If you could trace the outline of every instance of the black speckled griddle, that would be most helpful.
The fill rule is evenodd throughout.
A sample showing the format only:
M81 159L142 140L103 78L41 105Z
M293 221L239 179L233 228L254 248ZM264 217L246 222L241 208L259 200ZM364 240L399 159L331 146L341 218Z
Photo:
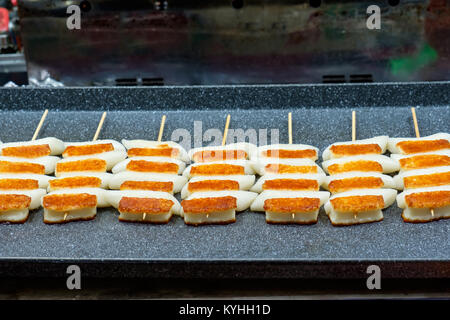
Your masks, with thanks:
M384 212L384 222L346 227L332 227L322 208L317 225L310 226L267 225L263 213L245 212L238 214L236 223L225 226L190 227L185 225L180 217L174 217L168 225L146 225L118 222L118 212L112 209L100 209L94 221L70 223L63 225L45 225L42 220L42 209L32 212L29 221L22 225L0 225L0 276L65 276L66 267L74 263L80 265L85 275L112 277L131 277L284 278L367 278L366 267L374 263L381 266L383 277L408 278L450 278L450 220L421 224L409 224L402 221L400 210L395 204ZM293 112L294 143L313 144L322 150L332 142L351 140L351 109L357 111L357 138L368 138L376 135L415 136L409 107L415 106L422 136L450 130L450 83L432 83L349 85L236 86L210 87L21 89L0 89L0 139L5 142L30 139L44 109L49 108L50 112L39 137L54 136L66 141L88 140L92 138L102 111L107 110L108 115L99 139L156 139L162 113L167 115L164 139L170 139L173 131L179 128L194 132L194 121L202 121L203 133L210 128L223 128L227 112L231 114L230 129L280 129L281 143L287 143L287 112Z

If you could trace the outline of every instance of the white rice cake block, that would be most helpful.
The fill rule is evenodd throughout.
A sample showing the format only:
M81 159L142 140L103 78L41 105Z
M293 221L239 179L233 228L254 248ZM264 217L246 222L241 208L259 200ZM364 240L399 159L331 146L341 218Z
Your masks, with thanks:
M4 174L0 174L0 181L14 180L18 179L19 180L32 180L37 182L39 188L43 189L47 189L49 182L49 180L53 178L51 177L46 175L36 174L21 174L8 173Z
M433 221L450 218L450 185L445 186L431 187L425 188L409 189L404 191L397 196L397 205L403 210L402 217L405 222L420 223Z
M265 190L287 190L285 191L294 190L298 191L301 190L318 191L323 183L327 175L323 174L267 174L261 177L253 186L250 190L254 192L260 193Z
M113 175L109 173L103 173L92 173L84 175L80 175L72 173L69 173L63 177L55 178L51 178L48 184L48 192L64 189L86 188L98 188L107 189L109 186L109 182Z
M185 177L173 174L149 173L133 172L127 171L123 171L113 175L109 183L109 188L115 190L119 190L125 182L169 182L173 184L173 187L171 193L179 193L187 182L189 180Z
M50 152L48 155L52 156L61 155L65 148L64 143L62 140L52 137L48 137L46 138L39 139L32 141L15 142L5 143L0 145L0 154L3 155L3 149L12 148L16 149L17 148L31 146L47 146L50 148Z
M188 153L190 159L194 162L216 162L223 161L244 160L249 159L250 155L256 152L257 146L253 144L245 142L241 142L237 143L227 144L224 146L210 146L190 149ZM244 151L242 152L225 152L227 151Z
M61 162L68 161L74 161L92 159L98 159L106 161L107 166L106 167L106 171L110 171L114 166L123 161L127 158L127 155L125 151L110 151L112 152L107 152L93 155L77 156L73 156L64 158Z
M180 174L184 171L186 166L185 162L177 159L156 157L148 158L150 157L132 157L134 158L129 158L119 163L112 168L112 173L116 174L117 173L126 171L146 173L157 173L176 174Z
M260 159L255 161L251 160L250 163L255 172L262 176L266 174L323 174L323 170L312 160L308 159L271 159L267 158L265 159Z
M380 188L397 189L397 185L392 177L384 174L373 172L345 172L347 173L338 174L326 177L322 186L327 190L334 194L335 193L343 192L358 189L373 189Z
M412 170L400 172L398 175L393 178L398 190L409 189L424 188L429 187L445 185L450 185L450 166L446 166L444 167L439 167L423 169Z
M60 190L48 194L42 198L42 205L44 209L44 223L49 224L58 224L76 221L85 221L94 219L97 211L98 199L97 192L92 192L86 189L78 189L77 192L71 192L74 190ZM106 190L98 189L104 192ZM104 197L102 193L101 197Z
M0 156L0 174L9 173L21 173L44 174L53 174L55 170L56 163L61 159L55 156L46 156L32 159L24 158L8 157Z
M398 162L386 156L382 155L367 155L363 156L355 156L338 158L325 161L321 164L325 172L331 175L354 171L365 172L392 173L398 171L400 167Z
M107 164L106 160L93 158L83 159L79 159L67 158L61 160L56 164L55 173L55 177L61 177L77 175L89 175L95 173L106 173L107 169Z
M111 206L107 198L108 190L106 190L99 188L74 188L72 189L61 189L50 192L48 195L53 195L70 194L68 195L77 194L84 194L95 195L97 199L96 202L96 207L102 208Z
M266 222L272 224L312 224L317 223L320 208L329 198L329 192L323 191L291 191L265 190L254 201L251 206L252 211L266 211Z
M250 162L246 160L231 160L229 161L223 161L203 163L195 163L189 166L184 170L183 175L188 178L191 178L195 176L216 176L220 175L224 176L239 175L252 175L256 173L250 164Z
M257 194L253 192L247 191L237 190L239 191L233 190L228 190L224 191L213 191L197 192L190 195L187 199L188 200L203 198L232 197L236 198L236 211L239 212L247 210L250 206L257 196Z
M390 138L388 142L388 149L391 153L396 154L405 154L428 153L433 153L437 151L450 150L450 133L437 133L432 135L424 137L416 138Z
M272 145L267 145L258 147L256 151L251 156L251 160L266 159L301 159L306 158L314 161L318 159L319 149L315 147L310 145L300 144L274 144Z
M424 153L409 155L391 154L391 158L398 162L400 168L400 172L411 170L431 168L438 167L450 166L450 150L444 150L428 153Z
M155 153L158 154L157 149L166 149L170 148L178 150L171 153L170 158L175 158L185 162L190 162L190 158L188 154L184 148L179 144L172 141L161 141L139 140L129 140L123 139L122 142L125 147L130 151L130 149L149 149L156 150Z
M73 156L94 155L103 153L107 152L116 151L126 152L125 147L119 142L115 140L109 139L104 139L100 140L93 141L73 142L65 142L64 145L65 148L62 154L64 158ZM76 147L74 148L68 148L70 147ZM76 148L80 146L82 148Z
M47 192L43 189L35 189L31 190L0 190L0 222L20 223L24 223L28 218L29 210L34 210L40 207L41 199Z
M378 136L372 138L354 141L338 142L332 144L325 149L322 155L323 162L324 161L337 158L360 155L369 155L384 154L386 151L387 145L389 138L388 136Z
M189 182L185 185L181 191L181 198L184 199L196 192L208 191L229 190L249 190L255 182L255 175L231 175L229 176L198 176L191 178Z
M108 199L111 205L119 210L119 220L129 222L154 223L168 223L174 213L176 215L181 215L181 206L174 196L164 192L129 190L125 190L121 191L108 191Z
M329 200L325 205L324 208L331 222L335 226L344 226L381 221L383 220L383 215L382 210L388 207L394 203L397 193L397 191L393 189L358 189L332 195Z

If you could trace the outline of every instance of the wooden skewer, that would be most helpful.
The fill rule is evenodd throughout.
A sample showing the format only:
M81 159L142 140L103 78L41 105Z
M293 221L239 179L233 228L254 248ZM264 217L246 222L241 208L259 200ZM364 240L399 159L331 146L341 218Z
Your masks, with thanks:
M293 141L292 136L292 114L290 111L288 114L288 130L289 144L290 144L294 143L291 141Z
M415 108L413 107L411 107L411 111L413 119L414 126L416 137L416 138L420 138L420 134L418 126L417 116L416 115ZM430 212L432 217L434 218L435 215L434 210L433 208L430 208Z
M108 113L104 112L103 113L99 123L95 134L92 140L92 141L96 141L97 140L100 133L106 117L106 114Z
M67 211L64 215L63 221L64 220L65 222L68 215L68 213Z
M160 128L158 136L158 140L156 141L161 142L164 129L166 119L166 115L163 115L161 121Z
M416 115L415 109L413 106L411 109L414 125L415 133L417 138L420 138L419 128L418 127L418 123Z
M47 108L44 112L38 125L31 140L32 141L36 140L37 137L41 129L46 118L48 114L48 110Z
M143 221L147 220L146 219L146 213L144 213L143 216Z
M354 111L352 111L352 141L355 141L356 139L356 112Z
M230 120L230 116L228 113L226 120L226 122L224 132L222 143L222 147L223 146L227 143L226 142L228 131Z

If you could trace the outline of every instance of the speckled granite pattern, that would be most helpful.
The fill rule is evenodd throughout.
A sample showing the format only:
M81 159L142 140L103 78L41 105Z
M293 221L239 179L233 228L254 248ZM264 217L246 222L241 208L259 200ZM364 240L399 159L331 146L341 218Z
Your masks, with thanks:
M290 263L301 268L303 262L313 263L330 262L329 272L340 272L334 267L341 261L360 262L371 261L389 262L393 261L442 262L446 273L450 277L450 220L421 224L407 224L402 221L400 209L394 205L384 212L385 220L379 223L345 227L332 227L322 208L317 225L308 226L277 226L265 224L264 213L243 212L237 215L237 223L225 226L188 227L179 217L174 217L169 224L161 226L119 223L117 211L110 209L100 209L95 221L71 223L63 225L45 225L42 221L42 210L33 211L28 222L22 225L0 225L0 268L5 274L14 272L14 264L7 265L9 260L17 263L39 259L43 261L97 261L186 262L192 267L195 262L204 263L209 261L250 262L264 261ZM217 92L226 92L228 87L184 89L196 94L192 99L198 103L197 108L183 106L178 109L173 108L172 96L167 93L158 98L157 109L164 109L167 116L166 129L163 139L169 139L173 130L183 128L192 133L194 120L202 120L203 132L210 128L223 128L226 114L231 113L231 128L249 129L280 128L281 143L287 143L287 112L293 111L294 143L315 144L321 151L332 142L351 140L351 109L342 106L358 99L358 88L370 89L375 100L361 101L364 106L354 107L357 113L357 137L361 139L377 135L414 136L414 131L409 107L415 105L422 136L450 129L449 83L432 85L410 85L405 93L408 104L402 106L401 96L384 95L394 88L388 85L380 86L342 86L318 86L326 91L335 92L337 105L328 103L311 108L312 96L301 98L297 91L318 91L317 87L293 86L258 88L254 93L254 100L260 102L259 109L253 109L251 105L241 105L238 98L241 91L252 91L251 87L229 88L237 92L231 101L216 95ZM134 97L131 89L125 89L127 97L120 101L120 89L110 89L95 106L85 101L85 93L82 89L38 90L1 89L0 94L1 140L5 142L30 139L44 108L49 108L50 112L39 137L55 136L64 140L91 140L103 109L110 109L100 138L155 139L163 111L150 109L156 102L148 102L148 110L142 110L147 103L141 99L156 93L146 93L144 89L137 89ZM291 98L275 105L271 90L281 90ZM421 91L426 86L437 95L435 100ZM19 97L28 96L23 100L10 101L15 91ZM309 276L315 277L314 269L306 269ZM110 266L112 274L124 271ZM267 97L267 103L263 105L260 93ZM211 107L217 104L224 107L220 109ZM37 110L25 110L29 105ZM90 111L86 105L99 111ZM245 270L234 271L245 274ZM174 88L177 102L179 97Z

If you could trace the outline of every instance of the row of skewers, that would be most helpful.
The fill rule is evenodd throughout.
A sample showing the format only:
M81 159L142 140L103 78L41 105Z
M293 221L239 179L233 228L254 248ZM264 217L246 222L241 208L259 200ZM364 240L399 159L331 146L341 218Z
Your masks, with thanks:
M107 113L103 113L93 140L85 142L65 142L53 137L36 140L49 110L45 111L31 141L0 144L0 222L23 223L28 219L29 212L42 206L44 210L44 222L49 224L94 219L98 208L113 206L119 210L119 221L150 223L166 223L175 215L180 215L188 225L225 224L236 222L236 212L250 210L265 212L267 222L277 224L312 224L317 222L319 211L322 205L333 225L350 225L384 220L382 210L396 202L403 211L402 216L405 222L426 222L450 217L450 133L439 133L426 137L420 137L415 109L412 108L416 138L392 138L381 136L356 141L356 114L352 112L352 141L333 143L324 150L322 166L317 165L319 150L314 146L292 143L292 114L288 115L289 144L266 145L258 147L250 143L225 144L230 120L228 114L221 146L195 148L188 151L175 142L162 140L166 116L162 118L157 141L141 140L97 140ZM180 192L181 203L173 196ZM396 190L404 190L398 196ZM383 155L390 150L391 156ZM256 173L261 177L256 182Z

